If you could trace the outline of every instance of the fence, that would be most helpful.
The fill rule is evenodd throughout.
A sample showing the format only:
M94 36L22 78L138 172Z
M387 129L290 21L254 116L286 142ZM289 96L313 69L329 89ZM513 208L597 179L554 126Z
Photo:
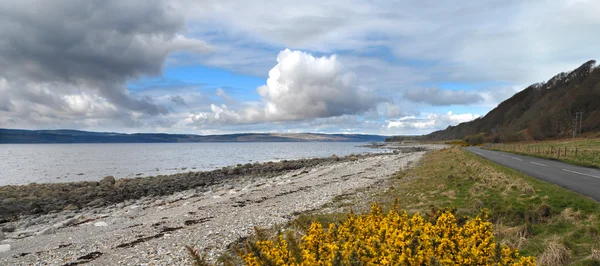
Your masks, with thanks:
M541 157L552 158L567 161L571 161L585 164L593 166L600 167L600 147L595 146L585 147L563 145L541 144L513 144L493 143L489 143L484 145L485 148L502 151L512 152Z

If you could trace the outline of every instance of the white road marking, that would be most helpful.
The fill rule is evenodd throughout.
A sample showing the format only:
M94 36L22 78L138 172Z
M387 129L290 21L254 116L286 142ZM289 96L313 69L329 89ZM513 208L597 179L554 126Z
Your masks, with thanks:
M547 165L535 162L530 162L530 163L542 166L547 167L549 167Z
M563 169L561 170L569 172L582 175L596 178L600 178L600 176L597 176L584 173L574 171L566 169Z
M503 154L499 154L504 157L510 157L508 156Z
M512 157L512 159L519 160L520 161L524 161L522 159L514 157Z

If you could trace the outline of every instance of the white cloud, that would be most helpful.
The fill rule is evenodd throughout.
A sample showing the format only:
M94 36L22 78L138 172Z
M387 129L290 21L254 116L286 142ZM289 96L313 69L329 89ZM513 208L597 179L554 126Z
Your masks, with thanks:
M266 84L256 88L263 104L243 107L238 110L232 110L224 106L211 105L212 113L194 114L192 120L197 123L236 123L240 124L264 122L290 121L358 114L375 109L377 104L384 100L376 93L360 86L355 74L346 71L335 55L330 56L316 57L308 53L286 49L278 54L277 59L278 64L271 69ZM227 96L221 88L216 94L222 97Z
M481 116L469 113L459 114L455 114L450 111L444 114L430 113L425 117L421 118L414 116L406 116L399 119L393 120L389 120L387 126L388 129L415 129L415 132L430 132L434 130L443 129L451 125L456 125L460 123L470 121Z

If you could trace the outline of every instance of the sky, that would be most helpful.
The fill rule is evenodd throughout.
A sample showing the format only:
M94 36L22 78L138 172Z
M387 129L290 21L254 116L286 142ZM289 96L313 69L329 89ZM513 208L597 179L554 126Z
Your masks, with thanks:
M273 132L356 133L390 135L410 135L425 134L480 117L517 92L536 82L544 82L560 72L571 70L589 60L599 58L600 1L571 0L551 1L427 1L331 1L327 0L281 1L251 0L239 1L217 0L110 0L100 1L42 0L0 1L0 128L39 129L76 129L93 131L204 134L220 134L244 132Z

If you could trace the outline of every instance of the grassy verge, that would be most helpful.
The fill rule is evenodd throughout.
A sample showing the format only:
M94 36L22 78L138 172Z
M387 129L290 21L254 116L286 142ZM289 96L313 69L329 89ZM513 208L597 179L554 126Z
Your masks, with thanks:
M568 139L537 142L526 142L503 144L487 144L486 147L490 149L543 158L558 160L574 164L591 167L600 168L600 139L596 138L592 139Z
M370 206L371 202L377 201L389 209L397 198L399 206L411 213L428 213L433 208L454 208L459 216L476 216L482 208L486 208L494 225L495 235L501 242L518 249L522 255L537 256L539 264L556 265L572 264L579 265L600 265L600 204L591 199L555 185L544 182L491 162L455 147L430 153L415 167L401 172L385 184L384 188L373 194L368 198L347 196L336 200L333 205L338 204L343 211L351 206L358 212ZM293 224L304 228L311 221L316 220L324 223L335 222L344 219L344 215L339 213L329 214L303 214Z

